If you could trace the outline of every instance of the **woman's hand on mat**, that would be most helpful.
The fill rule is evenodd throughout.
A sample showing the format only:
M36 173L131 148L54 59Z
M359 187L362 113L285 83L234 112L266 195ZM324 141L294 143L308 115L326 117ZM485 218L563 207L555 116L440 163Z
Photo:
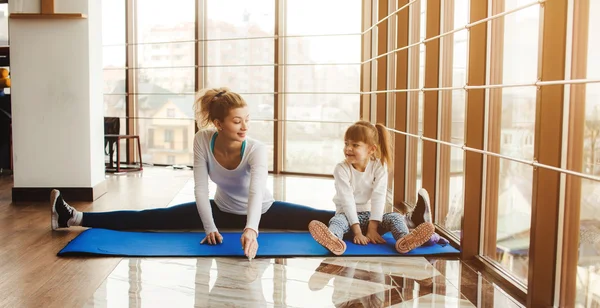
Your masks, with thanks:
M378 230L374 230L368 229L367 232L366 236L370 241L370 242L375 244L382 243L386 243L386 242L377 231Z
M246 228L243 233L241 237L241 242L242 248L244 251L245 256L251 259L255 258L258 249L257 234L253 229L247 228Z
M211 245L223 243L223 238L217 230L216 232L212 232L205 236L205 238L199 243L202 244L207 243Z
M369 243L370 242L369 238L361 234L357 234L359 235L355 235L353 242L356 244L365 245Z

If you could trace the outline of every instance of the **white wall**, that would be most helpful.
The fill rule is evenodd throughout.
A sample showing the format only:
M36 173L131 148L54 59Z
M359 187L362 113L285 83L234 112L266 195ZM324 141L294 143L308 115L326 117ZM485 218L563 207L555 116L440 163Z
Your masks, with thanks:
M101 3L96 0L57 0L55 6L56 12L74 12L87 14L89 19L48 20L9 19L10 32L13 123L14 157L14 187L93 187L104 180L102 82ZM24 12L39 12L39 0L24 0Z

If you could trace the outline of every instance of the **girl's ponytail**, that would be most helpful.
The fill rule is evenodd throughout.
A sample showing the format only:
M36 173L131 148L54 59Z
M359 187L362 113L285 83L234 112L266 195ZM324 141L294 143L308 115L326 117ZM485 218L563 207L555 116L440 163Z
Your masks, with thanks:
M380 158L381 162L387 164L388 170L391 170L392 166L391 150L390 143L390 137L388 132L385 126L379 123L375 125L378 133L378 140L381 157Z

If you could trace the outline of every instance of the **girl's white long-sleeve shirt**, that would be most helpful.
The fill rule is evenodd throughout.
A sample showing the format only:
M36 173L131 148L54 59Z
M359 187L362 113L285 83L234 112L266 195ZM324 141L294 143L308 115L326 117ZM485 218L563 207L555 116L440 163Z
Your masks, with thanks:
M381 164L380 160L369 160L369 161L363 173L353 168L349 163L345 161L338 163L334 169L334 183L336 192L333 201L336 206L336 213L344 213L351 225L359 223L357 212L367 211L371 212L370 220L381 221L384 213L386 199L388 178L387 166Z
M258 232L261 215L269 209L274 200L272 194L266 187L268 174L267 155L267 149L265 145L256 140L250 138L246 138L246 144L241 161L237 168L230 170L223 167L216 161L210 146L211 140L216 131L215 129L200 130L195 136L194 143L194 162L195 198L198 212L203 224L205 232L209 233L218 231L213 218L209 196L208 181L209 177L217 186L214 199L219 209L224 212L247 216L246 228L252 229Z

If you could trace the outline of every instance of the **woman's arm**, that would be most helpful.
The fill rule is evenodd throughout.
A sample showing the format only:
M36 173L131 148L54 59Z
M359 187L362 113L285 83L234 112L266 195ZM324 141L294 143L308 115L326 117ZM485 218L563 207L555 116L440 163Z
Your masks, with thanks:
M351 226L359 223L356 207L356 202L354 196L354 191L350 183L350 174L351 170L345 169L342 164L338 164L335 168L333 174L337 200L342 206L344 212Z
M211 205L209 200L208 177L208 173L207 154L202 147L201 143L203 137L201 133L196 135L194 142L194 178L195 184L194 188L195 194L195 198L198 211L200 217L206 234L218 231L213 218Z
M250 166L250 179L248 199L247 222L245 227L254 230L257 235L262 212L262 208L264 193L264 189L266 189L268 174L268 166L267 161L268 159L266 146L262 144L255 144L254 150L249 153L248 162Z

